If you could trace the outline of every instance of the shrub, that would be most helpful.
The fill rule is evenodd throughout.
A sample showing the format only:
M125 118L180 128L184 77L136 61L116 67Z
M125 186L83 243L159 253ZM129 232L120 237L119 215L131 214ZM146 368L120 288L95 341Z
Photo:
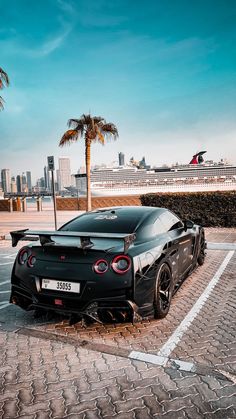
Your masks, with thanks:
M214 192L206 192L184 193L161 193L141 195L140 199L143 206L148 206L165 207L177 214L182 219L189 219L200 225L211 227L215 226L220 227L236 227L236 191L218 191Z

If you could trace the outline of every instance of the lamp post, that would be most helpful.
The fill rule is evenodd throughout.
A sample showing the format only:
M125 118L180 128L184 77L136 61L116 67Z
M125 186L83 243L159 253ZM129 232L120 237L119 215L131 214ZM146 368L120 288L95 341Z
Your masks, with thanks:
M47 157L48 163L48 167L49 171L51 171L52 189L53 202L54 210L54 214L55 230L57 230L57 222L56 205L55 189L54 176L54 172L55 168L54 163L54 156L49 156Z

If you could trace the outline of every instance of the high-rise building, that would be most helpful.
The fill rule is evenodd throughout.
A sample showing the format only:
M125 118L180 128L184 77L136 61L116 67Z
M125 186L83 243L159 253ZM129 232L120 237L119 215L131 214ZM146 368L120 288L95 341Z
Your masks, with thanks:
M22 191L22 177L21 175L17 175L16 179L17 193L21 193Z
M119 165L120 166L124 166L125 164L125 157L124 153L120 152L118 153Z
M11 193L15 193L17 192L17 188L16 181L15 177L11 177L11 186L10 184L11 188Z
M25 173L22 173L22 192L28 192L27 180L26 175Z
M32 186L31 173L30 171L26 171L26 179L28 190L28 192L32 192Z
M10 170L8 169L2 169L1 172L1 178L2 188L5 193L11 192L10 191Z
M59 174L58 178L59 182L59 190L62 191L67 187L71 186L71 176L70 159L67 157L59 157L58 161L59 165Z
M51 189L50 179L49 175L49 171L48 166L45 166L44 169L44 177L45 187L46 191L50 191Z

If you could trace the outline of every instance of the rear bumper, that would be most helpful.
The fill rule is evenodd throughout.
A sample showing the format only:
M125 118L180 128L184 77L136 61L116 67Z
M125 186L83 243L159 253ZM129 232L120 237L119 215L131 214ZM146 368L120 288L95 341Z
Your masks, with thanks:
M119 295L100 298L94 298L89 301L73 298L63 293L61 295L53 294L30 293L28 289L27 290L16 285L12 285L10 300L10 302L18 306L27 311L37 309L49 310L69 315L76 314L82 317L86 316L90 317L99 322L110 322L115 321L119 322L126 321L137 321L141 319L138 313L138 307L134 302L127 298L127 295L119 293Z

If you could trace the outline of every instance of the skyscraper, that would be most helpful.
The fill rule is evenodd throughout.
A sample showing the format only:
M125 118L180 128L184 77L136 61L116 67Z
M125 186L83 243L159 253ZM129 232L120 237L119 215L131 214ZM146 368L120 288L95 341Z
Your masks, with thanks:
M1 176L2 188L5 193L7 193L11 191L10 186L10 170L8 169L2 169L1 172Z
M22 177L21 175L17 175L16 180L17 191L18 193L22 192Z
M58 178L59 184L59 190L62 191L67 187L71 186L71 176L70 159L67 157L59 157L58 161L59 165L59 174Z
M26 171L26 179L28 188L28 192L32 192L32 186L31 173L30 171Z
M16 181L15 177L12 177L11 180L11 191L12 193L16 193L17 191Z
M28 192L27 180L26 175L25 173L22 173L22 192Z
M120 152L118 153L119 165L120 166L124 166L125 164L125 157L124 153Z
M50 191L51 189L51 185L50 181L49 172L48 166L45 166L44 169L44 175L45 189L46 191Z

